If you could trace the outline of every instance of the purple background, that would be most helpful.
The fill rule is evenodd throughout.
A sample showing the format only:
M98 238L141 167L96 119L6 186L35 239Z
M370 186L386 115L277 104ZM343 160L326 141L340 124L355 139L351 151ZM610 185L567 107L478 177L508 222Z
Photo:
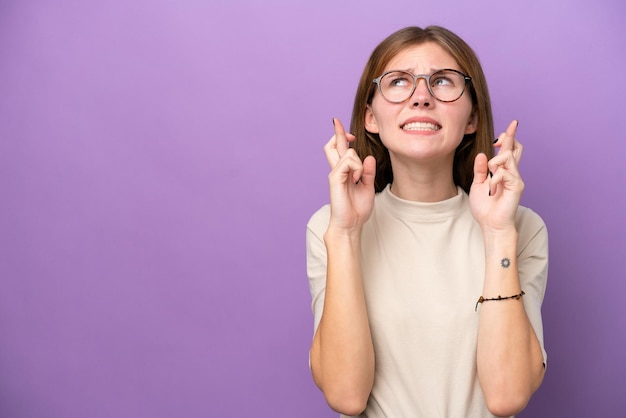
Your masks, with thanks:
M626 7L624 1L336 1L64 0L54 1L3 0L0 11L0 416L14 418L155 417L334 417L310 378L307 360L313 324L305 269L304 234L307 218L327 200L327 170L321 147L332 134L331 117L348 122L357 79L372 48L392 31L408 25L442 24L464 37L478 51L490 84L498 133L512 118L520 119L519 138L526 146L522 169L528 187L522 201L542 215L549 227L551 243L550 279L543 311L549 363L547 378L522 417L621 417L626 409L626 324L624 259L626 255L625 188Z

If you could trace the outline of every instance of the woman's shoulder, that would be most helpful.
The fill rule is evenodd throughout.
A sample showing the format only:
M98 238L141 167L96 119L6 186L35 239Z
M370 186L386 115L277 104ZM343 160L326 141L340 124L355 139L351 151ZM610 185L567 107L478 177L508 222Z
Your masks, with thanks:
M516 215L516 224L518 227L522 226L526 228L531 228L536 229L545 228L545 223L539 214L527 207L523 206L519 206Z
M329 203L327 203L314 212L307 222L307 229L312 231L321 236L325 233L328 227L330 219L331 212ZM372 219L377 211L377 206L379 206L384 193L377 193L375 196L373 212L372 214L366 223L370 223Z
M321 237L325 232L328 226L330 218L330 204L325 204L320 208L312 214L307 223L307 229L311 231L317 235Z
M547 230L545 222L538 213L527 207L519 206L516 215L516 226L518 231L520 243L528 243L529 241L539 239L547 242Z

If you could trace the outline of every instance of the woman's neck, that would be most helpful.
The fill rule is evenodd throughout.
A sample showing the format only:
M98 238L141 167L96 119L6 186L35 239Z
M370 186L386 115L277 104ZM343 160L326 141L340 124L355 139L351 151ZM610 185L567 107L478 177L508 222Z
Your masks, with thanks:
M392 164L393 174L394 179L391 188L391 192L396 196L402 199L406 200L422 202L437 202L449 199L457 195L458 191L453 179L452 168L452 163L447 164L442 162L427 164L412 164L410 167L402 164Z

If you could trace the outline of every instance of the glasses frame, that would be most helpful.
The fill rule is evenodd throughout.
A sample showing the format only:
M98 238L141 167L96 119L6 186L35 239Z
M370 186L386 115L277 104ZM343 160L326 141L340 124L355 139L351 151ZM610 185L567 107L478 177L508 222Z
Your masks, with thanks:
M453 69L446 68L437 70L430 74L420 74L416 75L406 70L389 70L373 80L372 82L376 84L381 95L388 102L396 104L405 102L411 98L415 91L417 86L417 81L420 79L424 79L429 92L433 98L441 102L448 103L456 101L461 98L465 91L468 84L472 80L470 76L468 76L460 71ZM434 75L444 71L450 71L458 74L464 78L464 86L457 98L451 100L440 100L433 92L430 83L430 78ZM400 72L409 75L413 78L413 86L410 93L407 98L401 101L394 101L390 100L384 95L380 81L387 75L396 72Z

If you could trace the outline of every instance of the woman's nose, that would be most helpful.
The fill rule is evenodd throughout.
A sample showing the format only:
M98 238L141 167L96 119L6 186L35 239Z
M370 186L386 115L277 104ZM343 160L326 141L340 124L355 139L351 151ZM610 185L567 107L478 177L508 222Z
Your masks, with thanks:
M412 107L419 107L417 106L429 107L433 101L433 98L428 88L426 80L420 78L416 80L416 86L412 96L411 97L409 102Z

